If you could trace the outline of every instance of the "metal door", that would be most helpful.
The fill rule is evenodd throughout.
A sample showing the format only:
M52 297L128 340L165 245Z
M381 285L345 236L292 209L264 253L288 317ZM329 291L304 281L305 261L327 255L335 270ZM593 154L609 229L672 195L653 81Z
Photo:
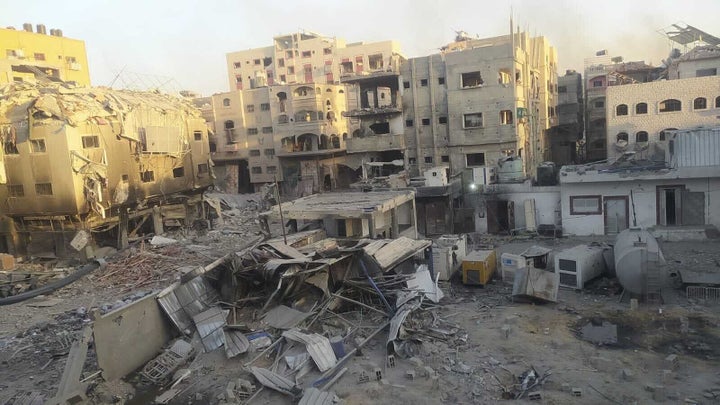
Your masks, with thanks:
M629 227L628 208L628 198L625 196L620 196L618 197L604 197L604 204L605 234L616 234Z

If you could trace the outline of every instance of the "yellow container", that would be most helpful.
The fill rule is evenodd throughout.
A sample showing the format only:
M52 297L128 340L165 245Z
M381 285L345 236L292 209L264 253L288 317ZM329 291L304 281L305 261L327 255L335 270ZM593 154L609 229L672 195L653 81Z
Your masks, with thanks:
M494 250L478 250L472 252L463 259L462 266L462 283L468 285L486 285L492 277L496 269L496 254Z

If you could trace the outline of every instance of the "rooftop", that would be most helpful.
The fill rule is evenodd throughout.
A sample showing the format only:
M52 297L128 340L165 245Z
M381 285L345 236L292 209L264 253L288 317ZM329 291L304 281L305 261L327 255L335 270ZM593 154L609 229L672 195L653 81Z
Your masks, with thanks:
M316 194L300 198L290 202L282 203L283 214L286 219L295 219L310 220L323 219L328 217L345 218L352 218L365 217L376 212L385 212L406 202L414 200L414 192L407 190L401 191L344 192ZM272 215L279 215L278 206L274 206L271 210Z

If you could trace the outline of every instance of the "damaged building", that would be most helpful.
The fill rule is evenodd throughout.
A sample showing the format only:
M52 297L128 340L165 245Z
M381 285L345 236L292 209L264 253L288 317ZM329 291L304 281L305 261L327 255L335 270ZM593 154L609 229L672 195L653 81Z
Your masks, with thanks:
M78 231L85 231L84 236L76 238L73 247L79 250L90 244L89 232L109 245L126 246L128 235L134 236L144 224L153 224L157 233L161 233L164 221L188 223L201 214L202 191L213 184L206 125L198 110L187 100L159 93L76 87L68 84L50 83L43 84L13 83L0 89L0 135L3 143L0 183L0 210L4 215L2 249L18 254L49 252L62 257Z
M565 75L558 77L558 86L557 125L552 127L549 137L551 158L552 162L558 165L562 165L576 163L581 156L577 155L578 144L583 138L584 124L583 83L581 74L573 70L567 70Z

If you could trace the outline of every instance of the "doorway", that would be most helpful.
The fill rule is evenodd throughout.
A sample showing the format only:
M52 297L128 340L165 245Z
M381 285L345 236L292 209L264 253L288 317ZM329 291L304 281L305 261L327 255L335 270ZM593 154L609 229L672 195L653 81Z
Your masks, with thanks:
M629 227L629 205L627 196L611 196L603 198L604 208L604 219L605 235L611 235L619 233Z
M705 193L701 192L693 192L686 190L684 186L657 186L657 221L658 225L669 226L695 225L703 225L705 222Z

